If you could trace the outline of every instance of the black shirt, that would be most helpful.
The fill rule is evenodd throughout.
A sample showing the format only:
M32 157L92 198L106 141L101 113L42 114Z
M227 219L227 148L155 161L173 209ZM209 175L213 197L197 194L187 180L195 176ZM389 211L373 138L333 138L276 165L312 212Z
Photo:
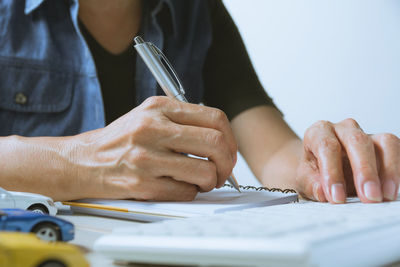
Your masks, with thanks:
M220 0L208 0L212 23L212 42L205 60L203 72L205 90L204 95L204 105L216 107L224 111L230 120L243 111L250 108L261 105L275 106L262 87L254 70L237 28L223 4ZM105 110L106 124L108 124L129 111L135 107L135 94L134 81L136 54L132 44L121 54L115 55L105 50L93 37L81 22L80 27L94 59L101 88ZM232 77L240 77L240 79L232 79Z

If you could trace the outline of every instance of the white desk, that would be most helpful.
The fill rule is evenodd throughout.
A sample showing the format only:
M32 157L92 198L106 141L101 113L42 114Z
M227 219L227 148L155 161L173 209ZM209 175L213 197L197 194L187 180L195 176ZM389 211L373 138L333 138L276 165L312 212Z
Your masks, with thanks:
M90 263L90 266L97 267L107 267L112 266L121 267L121 265L116 265L110 260L101 256L101 255L92 252L93 245L96 239L103 235L111 232L113 228L117 227L132 226L140 222L129 221L110 218L106 218L87 215L76 214L66 214L62 211L60 215L56 215L71 222L75 225L75 239L69 243L75 244L80 247L87 252L87 257ZM139 266L137 265L128 265L131 266Z
M75 232L75 239L69 243L71 243L79 246L87 252L87 257L92 267L130 267L153 267L158 266L153 264L115 264L110 260L98 254L91 251L95 240L99 237L110 232L117 227L133 227L141 223L139 222L109 218L78 214L73 214L68 211L61 211L58 216L74 223L76 231ZM400 262L399 262L385 267L400 267ZM166 267L166 265L162 265L162 267Z

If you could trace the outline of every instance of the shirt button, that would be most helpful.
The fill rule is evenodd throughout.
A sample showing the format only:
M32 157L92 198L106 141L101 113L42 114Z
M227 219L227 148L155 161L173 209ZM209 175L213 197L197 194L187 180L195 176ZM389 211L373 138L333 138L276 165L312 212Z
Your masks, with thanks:
M14 98L15 103L20 105L24 105L26 104L28 99L27 100L27 96L24 93L20 92L16 94Z

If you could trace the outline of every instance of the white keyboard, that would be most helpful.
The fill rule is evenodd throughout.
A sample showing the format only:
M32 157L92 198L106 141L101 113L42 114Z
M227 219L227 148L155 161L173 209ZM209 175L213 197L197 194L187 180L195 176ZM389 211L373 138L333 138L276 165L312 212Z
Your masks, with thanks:
M94 250L116 260L149 263L174 264L179 265L268 266L377 266L400 261L400 201L377 204L361 204L354 198L350 204L334 205L323 203L307 202L251 209L209 216L177 220L170 220L157 223L137 225L127 228L115 229L112 234L101 237L95 242Z

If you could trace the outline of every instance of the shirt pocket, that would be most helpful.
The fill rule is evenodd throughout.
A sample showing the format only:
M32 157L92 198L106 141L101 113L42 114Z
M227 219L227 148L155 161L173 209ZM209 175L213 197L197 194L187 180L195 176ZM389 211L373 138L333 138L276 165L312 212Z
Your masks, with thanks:
M1 124L0 135L18 134L31 136L34 135L46 135L52 127L62 127L63 121L61 114L66 112L71 103L73 91L74 76L70 73L38 64L33 63L29 61L0 58L0 122ZM53 121L52 125L49 125L48 121ZM53 119L57 116L57 120Z

